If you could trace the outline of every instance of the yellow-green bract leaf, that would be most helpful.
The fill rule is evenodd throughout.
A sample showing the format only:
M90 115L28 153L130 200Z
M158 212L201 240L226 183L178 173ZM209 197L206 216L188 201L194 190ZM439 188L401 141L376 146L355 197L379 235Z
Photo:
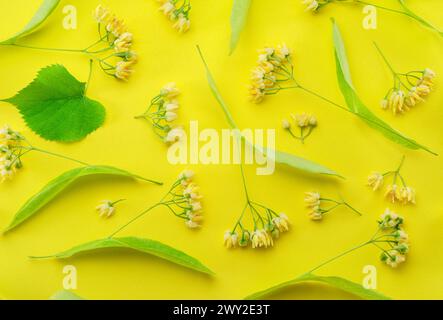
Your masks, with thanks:
M81 178L87 176L101 175L116 176L120 176L145 180L157 184L162 184L155 181L145 179L141 177L120 169L108 166L85 166L68 171L51 181L36 194L29 199L16 214L10 224L3 233L9 232L36 214L41 209L56 197L69 186Z
M41 257L30 257L34 259L66 259L82 253L88 253L97 250L115 248L122 248L129 249L156 256L160 258L182 266L203 273L213 275L214 273L207 267L198 260L185 253L155 240L145 239L134 237L126 237L122 238L109 238L97 240L80 245L63 252L51 256Z
M275 153L275 162L288 165L292 167L303 171L317 174L330 175L341 177L339 174L332 170L321 165L305 159L286 153L276 150ZM222 108L222 109L231 128L238 129L238 128L229 109L227 105L223 99L218 89L214 79L205 60L199 47L198 49L206 69L208 82L212 92L214 96ZM253 147L266 155L266 151L259 147L254 145ZM246 140L244 136L240 136L247 143L251 143ZM271 153L268 153L268 158L271 158Z
M421 24L435 31L441 36L443 36L443 31L441 31L433 25L421 17L419 16L409 9L404 0L398 0L400 4L408 15L417 21Z
M9 39L2 42L0 44L14 44L16 40L32 33L39 28L55 9L61 0L44 0L38 10L33 17L23 29L19 32Z
M348 106L349 110L353 113L358 116L371 127L378 130L387 138L409 149L422 149L434 154L436 154L426 147L421 145L412 139L405 136L401 133L391 127L386 123L371 112L364 104L358 96L353 85L349 66L343 41L337 25L333 19L333 35L335 50L335 54L337 69L337 74L339 86Z
M312 274L306 274L295 279L272 287L263 291L258 292L250 295L244 299L249 300L254 300L261 299L277 292L288 287L299 284L310 282L315 282L324 283L336 288L352 294L360 298L368 300L391 300L384 295L373 290L366 289L362 286L358 284L343 278L339 277L331 277L319 276Z
M237 45L240 38L241 33L243 29L246 24L249 10L252 0L233 0L233 6L231 16L231 33L230 54L233 53Z
M70 291L66 290L62 290L57 292L52 296L51 295L50 300L66 300L71 301L80 300L84 300L83 298Z

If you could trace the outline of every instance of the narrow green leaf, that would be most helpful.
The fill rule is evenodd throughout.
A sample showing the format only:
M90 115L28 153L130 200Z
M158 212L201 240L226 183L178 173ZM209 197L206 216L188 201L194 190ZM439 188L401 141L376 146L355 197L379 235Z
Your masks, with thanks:
M171 262L178 265L203 273L213 275L214 273L207 267L198 260L190 256L183 252L155 240L145 239L134 237L126 237L124 238L109 238L97 240L80 245L63 252L51 256L41 257L30 257L33 259L66 259L82 253L88 253L96 250L114 248L122 248L129 249L152 255Z
M433 151L411 139L394 129L370 111L364 104L358 96L353 85L345 48L338 26L333 19L333 35L335 50L335 54L337 69L337 74L339 86L348 106L349 110L353 113L358 116L371 127L378 130L380 132L387 138L409 149L422 149L436 155Z
M52 297L51 295L50 300L65 300L69 301L84 300L83 298L70 291L64 290L60 290L62 291L56 292Z
M32 33L40 27L56 8L60 1L61 0L44 0L43 2L33 17L23 29L17 33L12 37L4 41L0 42L0 44L14 44L16 40Z
M440 30L432 24L423 18L419 16L409 9L404 0L398 0L400 4L405 11L407 15L414 19L424 26L431 29L431 30L435 31L441 36L443 36L443 31Z
M239 41L241 33L243 29L246 24L249 10L251 4L251 0L233 0L233 6L231 16L231 35L230 50L230 54L233 53Z
M250 295L244 299L249 300L258 300L275 293L281 290L289 287L294 285L312 282L324 283L341 290L354 295L357 297L368 300L391 300L384 295L373 290L369 290L358 284L343 278L339 277L329 277L319 276L312 274L305 274L293 280L279 284L263 291L258 292Z
M98 128L103 125L105 118L105 108L98 102L90 99L85 96L86 84L79 81L71 75L65 67L61 65L54 65L41 69L34 81L12 98L5 100L18 108L28 126L37 134L43 138L51 141L70 142L79 141Z
M99 175L118 176L141 179L146 180L143 178L120 169L108 166L85 166L68 171L51 181L27 201L16 214L10 224L3 233L6 233L17 227L35 215L41 209L59 195L64 190L82 177ZM158 182L148 180L147 181L159 184Z
M319 174L336 176L341 177L338 173L324 166L302 158L286 153L276 150L275 153L275 162L278 163L287 165L299 170L311 173ZM218 89L214 79L199 47L198 48L199 52L206 69L208 83L213 94L217 101L221 107L226 117L228 123L230 127L234 129L238 129L230 110L225 102L222 97ZM265 154L263 148L253 145L255 149ZM247 143L251 144L244 136L240 137ZM272 152L267 152L269 159Z

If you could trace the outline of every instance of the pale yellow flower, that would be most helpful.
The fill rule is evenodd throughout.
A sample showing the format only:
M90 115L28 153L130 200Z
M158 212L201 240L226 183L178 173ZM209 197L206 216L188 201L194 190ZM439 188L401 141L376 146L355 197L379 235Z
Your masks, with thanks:
M231 231L226 231L225 235L224 236L224 244L228 249L236 247L238 242L238 235L236 232L232 233Z
M382 261L386 263L389 266L393 268L397 268L400 264L406 261L406 257L407 256L403 255L396 250L390 250L386 253L383 253L382 257Z
M383 185L384 179L383 175L377 172L373 172L368 178L368 182L367 185L371 187L372 187L373 191L375 191L377 190Z
M308 207L311 208L319 207L320 205L321 199L321 195L317 192L309 192L305 194L305 198L304 200Z
M323 220L323 214L318 206L315 207L314 206L309 214L310 219L314 221L319 221Z
M118 38L123 34L127 32L127 28L123 20L120 19L114 16L108 23L106 27L106 30L111 33L117 38Z
M127 81L133 73L132 65L133 67L134 62L130 61L120 61L116 63L115 72L114 74L116 78L120 79L121 80Z
M130 49L132 45L133 37L132 33L126 32L120 36L120 37L115 40L114 44L114 48L116 52L128 52Z
M398 200L404 204L415 204L416 195L414 189L410 187L401 187L398 193Z
M381 215L380 219L379 224L382 229L397 228L402 226L404 219L400 216L394 212L389 209L386 209L384 213Z
M318 9L319 5L318 1L314 0L302 0L302 4L306 5L306 11L311 11L315 12Z
M282 213L278 216L280 217L275 217L272 221L277 228L279 232L285 232L289 231L290 221L289 223L289 218L283 213Z
M187 32L190 28L191 23L189 19L181 13L178 16L178 18L177 22L172 26L176 29L181 33Z
M291 124L290 123L287 119L283 119L282 121L282 125L283 129L287 130L291 128Z
M101 217L106 217L108 218L114 215L115 213L115 208L111 200L104 200L100 205L96 207L96 209Z
M395 203L398 199L399 201L399 188L397 185L393 184L394 185L388 185L387 188L385 195L385 196L390 202Z
M95 20L99 23L105 23L105 24L109 23L109 22L111 18L111 12L105 7L101 5L98 5L95 10L94 15Z
M175 83L171 82L173 83L169 83L162 88L160 92L161 95L165 98L169 100L171 100L179 95L180 93L179 89L177 88Z

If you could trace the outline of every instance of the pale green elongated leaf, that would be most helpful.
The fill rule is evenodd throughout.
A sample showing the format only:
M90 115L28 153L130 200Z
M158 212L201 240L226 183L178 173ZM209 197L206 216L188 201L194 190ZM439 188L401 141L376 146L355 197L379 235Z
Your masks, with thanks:
M345 48L338 26L333 19L333 35L335 50L335 54L337 69L337 74L339 86L348 106L349 110L353 113L358 116L371 127L378 130L380 132L387 138L409 149L423 149L435 155L435 153L426 147L407 137L391 127L386 123L380 119L368 109L358 96L353 85Z
M66 290L62 290L57 292L52 296L51 295L50 300L64 300L69 301L84 300L86 300L81 297L70 291Z
M408 15L412 18L414 19L424 26L431 29L435 31L441 36L443 37L443 31L440 30L430 23L423 18L419 16L409 9L404 0L398 0L400 4Z
M230 54L233 53L239 41L241 33L243 29L246 24L249 10L252 0L233 0L233 6L231 14L231 35L230 50Z
M51 141L68 142L74 142L82 139L103 125L106 113L104 107L99 102L89 99L86 95L86 84L79 81L69 73L67 69L61 65L52 65L40 70L33 82L23 89L15 96L4 101L13 104L17 107L26 123L34 132L43 138Z
M263 153L268 155L268 158L271 158L271 154L274 153L276 158L272 159L277 163L284 164L292 167L296 169L311 173L319 174L336 176L341 177L338 173L324 166L302 158L286 153L276 150L275 151L268 149L266 150L274 152L264 152L262 148L253 144L253 147ZM214 96L218 102L222 109L231 128L238 129L233 117L227 105L223 99L218 89L214 79L199 47L198 48L199 52L206 69L208 83ZM243 135L241 137L246 143L250 144Z
M339 277L331 277L319 276L309 273L297 278L277 285L263 291L258 292L250 295L244 299L249 300L253 300L262 299L281 290L289 287L294 285L312 282L324 283L341 290L354 295L357 297L368 300L391 300L384 295L373 290L366 289L362 286L358 284L343 278Z
M108 166L85 166L68 171L51 181L27 201L16 214L10 224L3 233L11 231L35 215L41 209L50 202L68 187L78 180L83 177L100 175L119 176L145 180L157 184L162 184L155 181L145 179L141 177L120 169Z
M43 2L33 17L23 29L17 33L12 37L0 43L1 44L14 44L16 40L32 33L40 27L56 8L60 1L61 0L44 0Z
M133 250L152 255L171 262L178 265L203 273L213 275L214 273L207 267L198 260L185 253L155 240L145 239L134 237L127 237L123 238L108 238L94 241L79 245L68 250L51 256L41 257L30 257L33 259L66 259L82 253L88 253L96 250L114 248L124 248Z

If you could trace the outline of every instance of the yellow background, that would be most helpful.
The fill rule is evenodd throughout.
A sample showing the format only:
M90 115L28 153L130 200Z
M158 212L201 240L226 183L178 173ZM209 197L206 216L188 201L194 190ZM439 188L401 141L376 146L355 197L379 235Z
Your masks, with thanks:
M305 12L303 6L295 0L254 0L247 25L236 52L228 57L230 0L192 0L192 30L184 35L177 34L167 19L157 11L158 5L154 0L108 1L63 1L42 29L34 35L22 39L21 43L41 46L77 48L85 47L97 39L92 12L99 3L105 4L126 21L135 38L135 49L141 57L135 75L127 84L105 76L96 66L88 95L104 104L107 110L106 124L82 142L68 145L44 142L26 127L13 106L1 103L0 121L20 131L35 145L92 163L113 165L165 182L164 188L124 179L100 178L83 180L64 193L28 222L0 240L0 296L13 299L45 299L62 288L63 266L70 264L78 269L78 294L89 299L236 299L299 275L327 259L366 240L373 234L378 216L388 207L404 215L412 246L407 262L395 271L379 263L379 252L373 247L361 250L319 271L321 275L337 275L362 283L364 265L376 265L378 272L378 291L398 299L443 298L443 217L440 201L443 184L443 159L421 151L409 151L389 141L354 117L301 92L291 91L267 98L265 103L256 106L248 102L246 92L250 70L254 66L259 48L284 42L293 49L297 80L338 102L344 103L336 82L330 17L335 17L344 37L355 85L361 97L374 112L398 129L443 155L442 110L443 91L438 86L427 102L403 116L395 117L379 109L379 101L391 85L391 75L371 43L376 40L399 71L408 71L429 67L443 75L443 39L407 18L379 11L377 30L364 30L362 7L333 4L315 16ZM223 246L223 233L234 224L245 203L238 166L191 166L204 193L205 223L200 231L191 231L165 210L159 209L122 233L162 241L198 258L218 274L210 278L152 257L130 252L115 251L84 255L65 261L29 261L26 256L56 253L81 243L104 237L144 208L158 201L183 167L170 166L166 160L166 147L155 137L148 124L132 118L145 110L149 101L165 83L175 81L182 91L179 123L186 125L191 120L199 120L201 128L228 128L224 117L208 88L203 67L194 46L201 46L224 97L241 127L277 128L277 148L326 165L347 177L345 181L308 175L280 165L273 176L257 177L253 167L247 168L250 193L255 200L287 213L294 227L269 250L226 250ZM9 97L28 84L40 68L55 63L62 63L80 80L85 81L88 74L88 58L82 55L45 52L14 48L0 48L1 62L0 97ZM5 227L24 201L57 175L76 166L66 161L32 153L24 159L24 167L14 180L0 185L0 226ZM381 193L372 193L365 185L367 175L374 170L386 171L396 168L402 155L407 155L403 173L408 183L417 189L417 205L410 207L391 205L384 200ZM313 189L335 198L339 194L366 214L361 218L345 210L336 211L319 224L311 222L304 207L303 193ZM5 38L21 28L35 12L41 1L0 1L1 38ZM316 114L320 125L303 147L280 128L281 119L291 113L304 111ZM351 298L338 290L316 285L303 285L278 294L274 298ZM410 0L411 7L431 21L440 21L443 4L438 0ZM119 206L117 215L109 220L100 219L94 210L99 200L128 198ZM68 31L62 28L63 6L74 3L78 10L78 30ZM394 1L378 1L387 4Z

